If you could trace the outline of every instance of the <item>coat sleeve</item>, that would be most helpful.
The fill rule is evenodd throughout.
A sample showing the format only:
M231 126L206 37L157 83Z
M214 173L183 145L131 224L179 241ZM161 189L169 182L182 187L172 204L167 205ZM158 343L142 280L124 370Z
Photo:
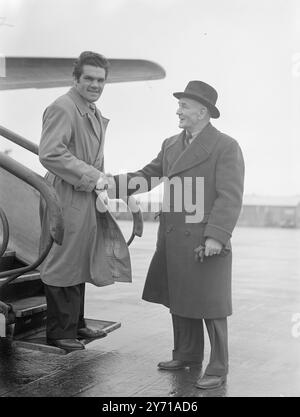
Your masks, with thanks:
M77 158L69 149L72 133L72 121L70 116L66 110L57 104L53 104L45 110L43 117L43 126L41 139L39 147L39 159L43 166L49 171L58 176L73 186L76 191L84 191L88 192L94 189L101 174L96 168Z
M114 176L116 183L116 198L128 196L135 194L143 193L149 191L153 188L158 185L160 180L163 176L163 166L164 142L160 151L156 158L155 158L143 168L135 172L131 172L124 174Z
M217 197L213 205L204 234L205 237L210 237L219 241L224 245L227 243L238 220L242 205L243 190L244 182L244 162L242 152L237 142L233 141L222 152L217 162L216 169L216 187Z

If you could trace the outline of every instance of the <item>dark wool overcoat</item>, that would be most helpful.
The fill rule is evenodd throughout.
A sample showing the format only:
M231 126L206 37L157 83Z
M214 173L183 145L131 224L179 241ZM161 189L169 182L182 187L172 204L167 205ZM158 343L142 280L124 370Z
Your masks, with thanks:
M43 128L39 151L40 161L49 170L45 177L54 187L61 204L64 216L64 238L62 246L54 244L48 256L41 266L41 278L44 283L53 286L66 287L88 282L100 286L112 284L116 281L131 282L131 269L129 253L126 242L118 226L109 212L99 213L96 209L96 194L94 190L103 168L103 155L105 132L108 120L102 117L97 108L95 116L87 104L74 87L68 93L60 97L46 109L43 119ZM42 199L41 206L42 238L40 246L42 251L45 244L46 231L48 227L48 212Z
M142 298L150 302L160 303L170 308L172 314L190 318L221 318L232 314L231 276L232 258L230 239L240 213L242 202L244 175L244 163L241 150L236 140L220 132L209 123L189 146L185 146L185 132L167 139L163 142L161 150L157 157L140 171L128 174L130 179L136 176L146 178L150 189L151 177L167 177L169 181L175 178L183 183L200 178L204 178L204 192L194 184L192 185L193 203L197 202L199 211L205 211L195 223L187 221L192 206L184 203L182 211L175 210L175 203L179 201L171 191L176 187L169 187L170 193L164 193L164 197L169 196L169 202L164 201L163 209L160 213L160 222L156 249L148 271ZM214 238L223 244L223 250L219 256L205 257L203 263L195 261L194 249L205 242L206 237ZM184 193L188 192L189 187L185 186Z

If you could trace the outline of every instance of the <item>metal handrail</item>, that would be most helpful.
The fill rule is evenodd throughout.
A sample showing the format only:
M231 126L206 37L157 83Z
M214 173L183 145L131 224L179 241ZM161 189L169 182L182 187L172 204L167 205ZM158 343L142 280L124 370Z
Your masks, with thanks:
M0 210L0 217L3 227L3 236L2 243L0 247L0 259L2 256L7 249L9 238L9 225L4 211L1 207Z
M27 139L16 133L0 125L0 135L13 142L19 145L33 153L37 155L39 150L38 146ZM130 245L136 236L141 237L143 232L143 219L141 211L139 207L137 210L131 210L130 205L130 198L126 199L122 199L129 207L132 213L133 223L133 227L131 235L127 243L128 247Z
M136 236L141 237L143 233L143 218L141 210L133 196L131 196L126 198L122 199L127 205L131 213L133 220L133 227L131 235L127 243L128 248L134 239L135 237Z
M4 137L14 143L20 146L37 155L38 155L38 151L39 149L37 145L27 139L16 133L2 126L0 126L0 135Z
M28 266L0 273L0 278L7 277L11 277L6 281L4 282L0 288L6 285L13 280L24 273L36 268L44 260L51 248L53 241L60 245L62 245L64 230L62 210L55 192L54 188L43 179L42 177L0 151L0 167L1 167L10 173L28 184L37 190L44 199L48 207L49 217L49 227L46 246L36 262Z
M28 266L14 269L0 273L0 278L9 277L5 281L0 287L0 291L2 291L4 287L6 287L11 282L20 276L28 272L33 270L39 266L45 259L49 252L52 246L54 241L52 237L49 232L47 239L47 244L45 248L36 261L32 264Z

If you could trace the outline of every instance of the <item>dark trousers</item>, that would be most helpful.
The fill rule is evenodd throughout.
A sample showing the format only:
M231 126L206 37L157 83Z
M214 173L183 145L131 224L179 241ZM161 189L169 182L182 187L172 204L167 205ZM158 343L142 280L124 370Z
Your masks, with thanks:
M45 292L47 303L47 327L46 332L49 339L77 339L77 329L80 328L85 327L84 318L84 306L85 284L83 283L74 286L66 287L61 287L51 286L44 284Z
M193 361L202 363L204 355L204 340L203 319L194 319L177 316L172 314L172 318L174 335L174 341L173 360ZM228 341L227 318L223 318L219 319L204 319L210 340L211 350L209 362L204 373L208 375L222 376L228 374Z

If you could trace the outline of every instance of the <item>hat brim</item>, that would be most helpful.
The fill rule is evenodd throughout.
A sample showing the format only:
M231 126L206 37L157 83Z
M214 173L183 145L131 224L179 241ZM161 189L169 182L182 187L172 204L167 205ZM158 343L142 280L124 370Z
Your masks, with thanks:
M203 98L198 96L199 95L194 95L189 93L179 92L175 92L177 93L173 93L173 96L178 99L185 97L188 98L195 100L195 101L199 102L209 109L210 114L212 118L218 118L220 117L220 113L216 106L215 106L207 101Z

